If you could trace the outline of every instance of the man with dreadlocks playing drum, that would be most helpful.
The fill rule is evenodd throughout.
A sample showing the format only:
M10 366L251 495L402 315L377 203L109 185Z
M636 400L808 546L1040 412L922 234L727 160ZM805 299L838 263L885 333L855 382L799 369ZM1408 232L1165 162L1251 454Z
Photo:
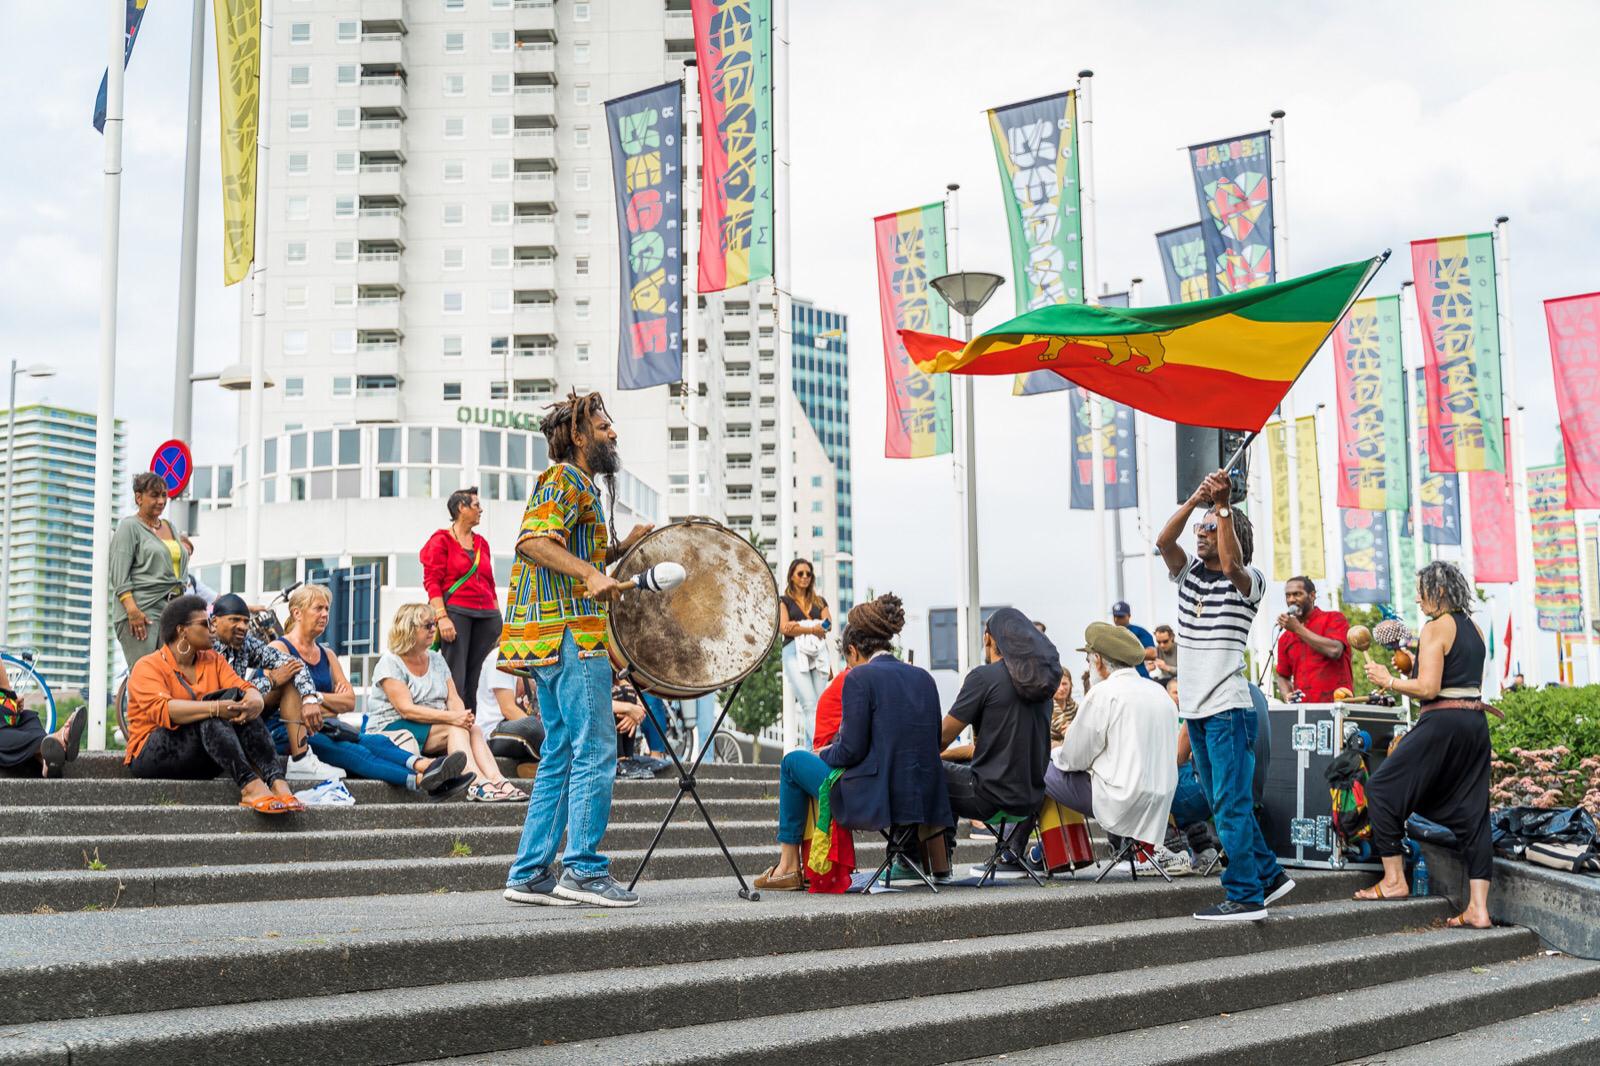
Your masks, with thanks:
M594 479L604 477L610 504L615 505L615 476L620 468L616 432L599 393L573 394L547 408L542 424L552 465L539 476L528 501L518 538L500 650L500 669L534 679L546 734L522 836L504 897L518 903L567 906L583 903L607 907L632 907L639 898L611 879L608 859L598 851L609 821L617 757L617 735L611 700L612 672L608 657L606 604L620 595L620 584L605 573L608 549L615 538ZM615 549L623 554L653 527L639 524ZM551 867L564 831L567 839L559 880Z

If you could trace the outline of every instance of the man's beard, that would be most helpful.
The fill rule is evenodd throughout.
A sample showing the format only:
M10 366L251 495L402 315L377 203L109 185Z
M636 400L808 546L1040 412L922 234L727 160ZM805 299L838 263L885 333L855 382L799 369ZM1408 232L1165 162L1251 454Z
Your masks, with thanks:
M616 445L598 438L589 443L585 450L584 457L592 473L606 475L614 475L620 471L620 458Z

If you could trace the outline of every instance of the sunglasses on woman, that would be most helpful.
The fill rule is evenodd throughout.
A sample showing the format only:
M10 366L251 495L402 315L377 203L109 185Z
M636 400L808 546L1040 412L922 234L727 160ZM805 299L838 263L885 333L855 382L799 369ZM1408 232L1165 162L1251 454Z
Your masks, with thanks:
M419 628L428 632L432 632L437 630L437 623L433 621L428 621L419 625Z

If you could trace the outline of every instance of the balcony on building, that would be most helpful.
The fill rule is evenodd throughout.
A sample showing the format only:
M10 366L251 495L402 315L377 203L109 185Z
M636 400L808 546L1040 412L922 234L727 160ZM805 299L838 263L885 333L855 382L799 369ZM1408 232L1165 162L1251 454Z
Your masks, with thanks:
M356 328L360 331L380 331L398 333L403 332L403 316L401 294L398 289L374 286L370 290L363 285L357 300Z
M354 406L356 422L401 422L403 410L399 378L392 376L358 376Z
M520 334L538 334L552 337L556 335L556 305L554 299L533 300L523 301L520 292L513 308L514 329Z
M731 310L725 310L722 318L723 332L729 338L735 337L748 339L751 328L751 317L748 310ZM749 349L746 343L741 349L747 358ZM727 350L735 350L739 346L729 345Z
M556 245L556 222L554 213L518 213L514 219L514 235L516 246L520 249L524 247L554 249Z
M406 78L397 72L380 72L369 73L363 70L359 86L359 103L363 113L380 112L387 116L404 118L406 114Z
M515 86L513 113L518 128L552 128L557 125L556 110L556 88L552 85L525 84Z
M542 388L554 389L558 378L556 355L554 343L538 343L522 346L520 342L525 339L554 340L548 335L531 335L527 337L519 337L519 345L512 348L511 372L514 379L535 382Z
M363 29L359 49L359 58L362 66L401 70L406 67L405 33L400 22L392 20L383 21L366 19L364 10ZM403 5L395 4L396 8L403 10Z
M557 39L557 32L554 0L514 0L513 27L518 39L554 43Z
M358 211L357 230L358 240L364 243L375 242L404 246L406 238L403 208L395 203L379 206L363 207Z
M396 160L377 162L363 160L359 168L357 188L362 199L384 199L403 203L405 195L404 165Z
M670 56L676 53L694 54L694 42L695 38L690 0L667 0L664 22L664 36L666 50Z
M357 0L364 30L377 29L405 32L405 0ZM671 3L681 3L687 7L688 0L670 0Z
M556 184L554 170L529 170L515 172L514 195L516 204L525 211L534 214L548 214L554 212L556 200Z
M556 268L554 256L530 256L525 258L519 257L514 261L513 284L518 292L536 293L547 298L553 298L556 291Z
M380 339L358 339L356 367L358 375L366 376L402 378L404 370L401 337L397 334L385 334L373 333L372 337Z
M514 157L518 165L518 170L529 169L554 170L556 163L556 137L553 128L531 128L514 129Z
M515 49L513 69L516 74L535 76L550 84L554 84L556 80L556 48L553 42L530 41L524 42L519 40Z
M358 252L357 283L364 288L379 287L404 292L404 266L401 249L397 246L379 246L363 248Z
M360 125L358 145L363 154L382 154L403 159L406 154L406 142L403 119L393 116L363 118Z

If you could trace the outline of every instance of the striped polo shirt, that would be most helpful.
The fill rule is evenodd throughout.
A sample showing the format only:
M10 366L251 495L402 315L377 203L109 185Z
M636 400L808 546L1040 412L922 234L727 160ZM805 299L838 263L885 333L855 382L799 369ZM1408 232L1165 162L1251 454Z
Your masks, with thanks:
M1246 643L1266 586L1263 573L1253 566L1245 567L1250 577L1250 595L1243 595L1221 571L1208 568L1198 557L1189 554L1182 569L1171 578L1178 585L1179 617L1176 639L1182 665L1178 675L1180 716L1186 719L1205 718L1227 710L1251 707L1251 700L1244 671Z

